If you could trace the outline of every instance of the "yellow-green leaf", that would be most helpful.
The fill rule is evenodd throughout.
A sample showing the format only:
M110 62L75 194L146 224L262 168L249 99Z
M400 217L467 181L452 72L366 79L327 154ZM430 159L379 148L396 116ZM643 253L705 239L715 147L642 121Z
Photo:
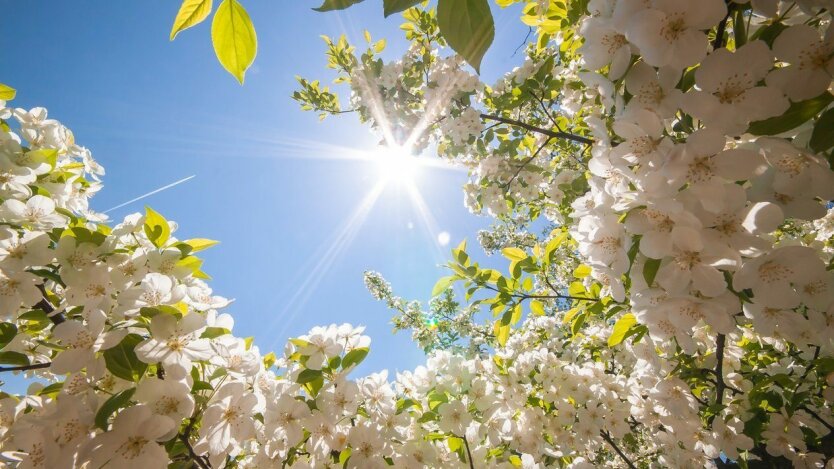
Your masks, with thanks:
M170 40L174 40L178 33L182 31L198 24L206 19L212 10L212 0L184 0L181 5L179 10L175 18L170 35Z
M437 281L432 290L431 296L434 297L438 295L444 291L452 285L460 277L454 275L442 277Z
M254 27L248 14L241 4L236 0L223 0L215 13L212 23L211 37L216 55L221 65L243 85L245 72L252 64L257 52L257 39Z
M16 90L10 86L0 83L0 100L7 101L14 99L16 95Z
M536 300L532 300L530 303L530 308L534 316L544 316L545 314L544 306L543 305L540 301Z
M573 272L574 277L579 278L584 278L590 275L591 273L591 269L588 265L580 264Z
M144 228L145 233L150 241L157 247L162 247L169 238L170 236L170 228L168 222L162 215L148 207L146 207L146 214Z
M629 329L636 323L636 319L633 314L627 313L621 317L614 325L612 333L608 339L608 347L614 347L623 341Z
M502 249L502 254L508 259L512 261L520 261L526 258L527 254L521 249L513 247L509 247Z
M211 247L215 245L219 244L219 241L209 239L201 238L194 238L183 241L192 248L192 252L197 252Z
M510 327L509 325L503 325L501 321L496 321L494 324L494 334L500 345L503 346L505 345L509 337Z

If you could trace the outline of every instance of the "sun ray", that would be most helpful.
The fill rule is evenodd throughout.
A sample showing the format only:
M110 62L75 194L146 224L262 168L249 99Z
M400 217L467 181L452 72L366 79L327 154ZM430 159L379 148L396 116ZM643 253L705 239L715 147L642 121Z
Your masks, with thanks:
M330 268L355 238L375 203L386 185L380 180L366 195L356 208L337 230L337 235L327 240L317 251L310 260L319 259L312 268L308 268L310 262L302 268L309 272L300 284L294 284L295 291L274 318L267 329L267 335L272 335L274 339L270 347L274 347L285 340L284 336L293 321L298 315ZM282 326L276 332L271 333L280 322Z

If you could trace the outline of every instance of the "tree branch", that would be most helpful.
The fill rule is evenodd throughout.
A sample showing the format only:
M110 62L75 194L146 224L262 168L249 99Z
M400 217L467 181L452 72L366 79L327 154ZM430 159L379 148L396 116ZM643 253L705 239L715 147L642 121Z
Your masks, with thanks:
M496 121L523 128L527 130L535 132L555 138L564 139L588 145L593 144L593 140L581 136L559 131L554 131L531 125L518 120L482 113L481 118L488 120Z
M465 448L467 453L467 457L470 469L474 469L474 464L468 442L465 436L465 434L462 438L464 442Z
M43 283L36 286L42 294L42 298L39 302L34 305L34 308L43 310L47 315L51 322L56 325L64 322L65 319L62 313L54 314L55 309L51 303L47 299L47 294Z
M806 406L804 405L798 408L806 412L810 415L816 420L825 426L830 432L834 432L834 426L823 419L815 412Z
M603 438L615 451L624 461L628 466L629 468L634 469L638 469L632 462L625 454L616 444L613 440L608 432L602 431L601 430L600 434Z
M716 358L717 362L714 372L716 379L716 399L715 404L720 407L723 403L723 395L726 388L726 383L724 382L723 371L723 365L724 351L726 340L726 336L723 334L718 334L716 342ZM710 419L711 424L715 416L714 414Z
M727 1L727 13L723 19L722 19L717 28L715 37L712 44L713 50L716 50L723 47L723 41L728 19L732 13L732 9L730 8L729 1Z
M51 362L41 363L27 365L23 366L7 367L0 367L0 372L6 372L23 371L47 368L51 366Z

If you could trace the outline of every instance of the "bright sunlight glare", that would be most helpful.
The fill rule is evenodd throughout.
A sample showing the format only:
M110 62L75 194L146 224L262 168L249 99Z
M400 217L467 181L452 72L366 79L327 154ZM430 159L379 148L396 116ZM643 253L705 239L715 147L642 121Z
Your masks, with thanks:
M387 183L396 183L400 184L412 181L416 175L419 166L416 159L408 148L399 146L392 147L386 146L382 146L373 153L373 158L376 162L378 169L381 181Z

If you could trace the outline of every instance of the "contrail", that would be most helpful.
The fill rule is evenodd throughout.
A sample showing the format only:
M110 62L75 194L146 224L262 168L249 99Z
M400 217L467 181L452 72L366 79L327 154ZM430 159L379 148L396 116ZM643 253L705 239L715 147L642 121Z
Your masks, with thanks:
M192 175L169 184L137 197L121 204L104 211L103 213L107 213L125 206L140 200L158 193L168 189L185 182L197 176L196 175Z

